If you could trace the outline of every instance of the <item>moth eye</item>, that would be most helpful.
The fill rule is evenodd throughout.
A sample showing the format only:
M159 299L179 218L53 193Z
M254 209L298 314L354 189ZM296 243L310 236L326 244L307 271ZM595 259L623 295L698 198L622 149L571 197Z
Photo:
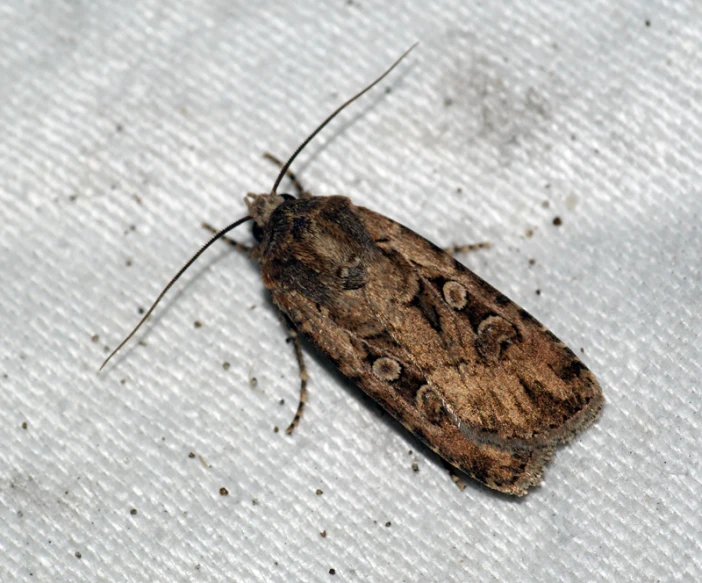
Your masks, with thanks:
M285 201L296 200L296 197L292 195L288 194L281 194L278 196L281 196Z
M379 380L386 381L393 381L399 378L401 371L401 367L399 363L391 358L381 357L374 362L372 366L372 372Z
M252 232L255 240L260 243L263 239L264 235L264 231L263 230L256 222L253 223Z
M457 310L463 309L467 303L467 292L464 286L457 282L453 281L447 281L443 287L443 293L445 301L449 304L449 306Z

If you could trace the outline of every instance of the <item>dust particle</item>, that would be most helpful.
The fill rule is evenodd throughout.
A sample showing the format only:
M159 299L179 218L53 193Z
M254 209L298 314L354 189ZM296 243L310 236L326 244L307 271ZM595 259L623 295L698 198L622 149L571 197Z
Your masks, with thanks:
M81 559L82 557L82 555L78 550L75 554L76 558Z
M132 508L130 511L130 515L134 516L137 515L138 512L136 508Z
M99 336L98 334L94 334L91 338L91 340L94 344L95 343L99 342Z
M229 362L224 362L222 365L222 366L225 371L228 370L229 370L230 366L231 366Z
M201 322L196 320L193 324L194 326L194 328L200 328L202 327L202 323Z
M324 493L323 492L321 489L317 489L315 493L316 493L316 495L320 496Z
M535 292L537 296L540 296L541 295L541 291L540 289L536 289L536 291Z
M327 537L327 533L325 529L324 531L321 532L320 535L322 538L326 538Z
M411 467L412 467L413 472L417 473L418 471L419 473L419 468L418 463L414 462Z
M392 523L389 521L385 523L385 527L389 527L387 528L391 527Z
M532 266L536 263L536 260L534 258L530 258L529 261L529 265Z
M28 428L28 424L25 420L21 425L22 429L27 430Z
M332 567L329 571L330 576L331 575L335 575L336 573L335 569L333 568Z
M228 490L224 487L221 487L219 490L219 494L222 496L228 496L229 494Z
M191 459L196 457L196 454L193 452L189 452L188 457L191 458Z
M276 426L275 425L273 429L274 433L278 433L279 432L279 428L280 427Z
M562 220L560 216L556 216L553 220L553 225L557 226L561 226L562 224Z
M533 237L534 231L531 229L527 229L525 233L525 235L528 239L529 238Z

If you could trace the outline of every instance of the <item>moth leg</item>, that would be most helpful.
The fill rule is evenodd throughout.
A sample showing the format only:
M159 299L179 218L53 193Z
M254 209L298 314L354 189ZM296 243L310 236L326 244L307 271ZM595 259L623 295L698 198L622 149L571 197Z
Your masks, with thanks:
M288 333L288 342L293 342L296 357L298 364L300 376L300 392L298 406L294 418L286 430L287 435L291 435L295 428L299 425L307 399L307 387L308 375L303 356L299 335L288 318L281 312L279 312L280 319L286 328Z
M491 244L488 242L481 242L481 243L462 245L454 245L443 249L446 253L451 255L455 255L459 253L476 251L487 248L491 247Z
M254 248L251 247L236 241L226 236L221 239L238 250L250 256ZM201 226L215 235L219 230L205 222L203 222Z
M312 196L310 192L304 189L300 181L292 170L288 169L286 172L286 176L292 181L294 187L297 192L299 198L309 198ZM284 167L284 163L279 160L278 158L267 152L266 151L263 155L265 159L269 160L275 164L280 168Z
M460 491L464 490L466 486L462 479L458 475L452 465L442 459L442 464L449 474L449 475Z

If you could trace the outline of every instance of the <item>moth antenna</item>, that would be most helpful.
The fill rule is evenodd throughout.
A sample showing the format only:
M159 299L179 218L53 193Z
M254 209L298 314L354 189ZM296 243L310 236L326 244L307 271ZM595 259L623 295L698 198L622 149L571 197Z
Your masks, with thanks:
M325 119L297 148L287 161L282 167L280 172L276 179L270 194L276 194L277 189L282 179L297 156L318 133L334 118L344 109L371 89L387 76L419 43L415 42L412 46L407 49L384 73L352 97L342 104Z
M221 238L227 233L246 221L251 220L252 216L246 216L234 222L218 232L209 239L181 268L165 287L139 322L117 347L110 354L101 365L98 372L100 372L112 358L134 335L144 323L154 310L164 296L172 286L183 274L200 256L200 255L216 241Z

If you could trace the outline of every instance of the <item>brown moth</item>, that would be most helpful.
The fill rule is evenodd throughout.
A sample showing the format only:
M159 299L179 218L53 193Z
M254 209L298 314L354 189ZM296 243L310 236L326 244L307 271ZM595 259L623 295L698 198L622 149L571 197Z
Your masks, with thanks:
M491 488L520 497L540 481L544 466L558 443L565 443L595 420L605 400L595 377L571 350L528 313L424 237L386 217L352 203L344 196L313 196L303 190L288 168L299 152L341 110L380 81L404 58L411 48L378 79L338 108L306 139L283 166L270 193L246 195L249 214L220 231L188 261L158 297L139 324L105 362L130 339L174 282L212 243L243 222L252 220L259 244L248 252L260 262L262 279L276 305L295 328L352 380L445 461ZM302 379L300 403L289 434L299 421L305 400L306 375L297 337L293 331ZM276 194L277 187L286 173L293 178L300 196Z

